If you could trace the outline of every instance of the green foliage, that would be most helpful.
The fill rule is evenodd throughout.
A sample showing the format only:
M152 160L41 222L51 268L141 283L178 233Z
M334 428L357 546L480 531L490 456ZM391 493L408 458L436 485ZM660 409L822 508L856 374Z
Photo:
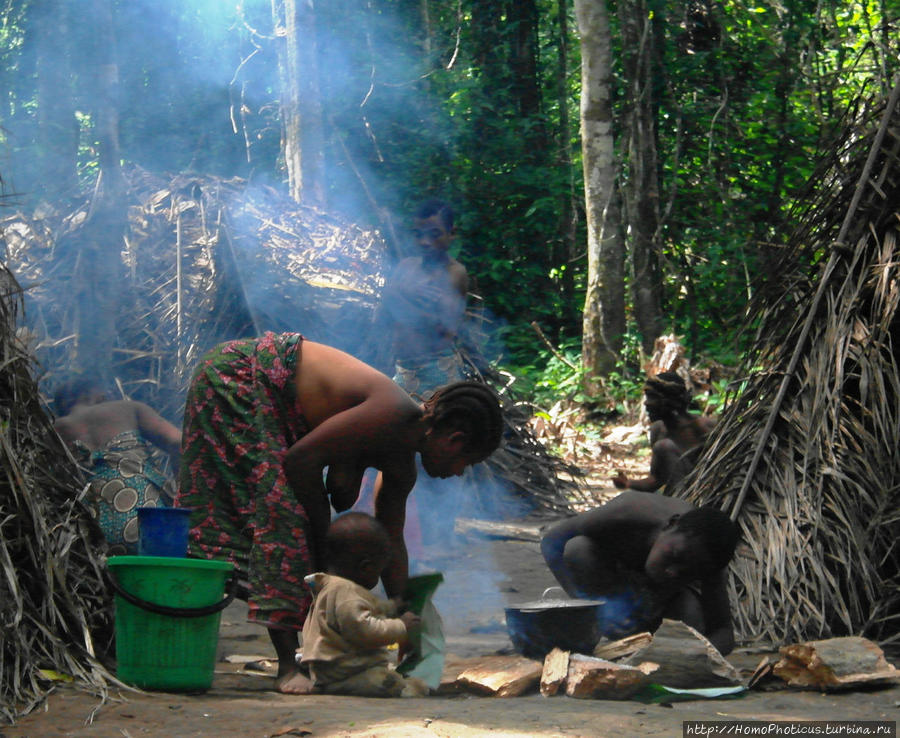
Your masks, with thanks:
M688 6L666 3L668 35L664 47L664 91L660 97L659 131L662 198L671 213L662 225L665 301L669 327L684 336L692 353L735 350L734 339L744 323L744 307L757 282L765 276L770 250L793 226L786 220L793 196L811 175L818 151L830 141L843 110L862 89L863 79L873 71L863 60L881 58L875 43L866 49L864 35L854 31L848 6L866 16L870 32L877 28L876 13L868 3L831 3L814 7L799 0L783 3L731 1L710 6L699 16L686 12ZM849 57L861 54L851 74Z
M710 415L717 415L721 413L728 401L741 391L747 382L741 382L735 385L729 380L725 379L718 379L711 382L712 386L703 399L703 413Z
M585 373L580 363L581 346L579 341L569 340L554 350L543 348L535 352L533 337L528 345L521 345L521 350L512 352L512 369L516 375L522 378L527 392L538 407L549 408L560 400L597 407L602 414L626 415L640 407L645 377L634 362L620 361L612 372L602 380L599 395L587 395L584 388ZM640 347L639 337L633 332L625 338L626 356L635 357ZM515 362L516 357L532 357L531 361ZM511 337L506 340L508 345L516 346L516 342Z
M580 345L570 344L556 355L547 350L538 352L536 365L529 371L523 367L519 369L524 375L533 377L532 393L534 401L538 406L549 407L559 400L564 398L577 402L585 401L583 390L584 373L580 366Z
M536 397L579 396L580 338L587 268L579 133L580 51L571 3L562 19L556 0L382 0L334 0L316 5L329 206L362 226L400 234L399 253L410 247L403 236L410 211L427 196L448 198L458 208L458 255L506 341L505 361L533 384ZM661 221L659 233L665 328L682 336L690 354L729 358L741 348L735 338L744 324L744 307L790 224L790 205L848 106L875 77L884 85L898 67L897 10L868 0L812 2L805 0L724 0L718 3L660 0L652 3L652 38L659 55L653 76ZM0 7L0 141L3 145L3 179L40 195L38 72L50 62L31 32L40 12L62 11L74 21L59 25L58 53L71 65L68 94L80 133L75 161L82 185L91 186L99 166L94 114L96 33L84 13L105 3L115 11L120 80L119 121L122 158L150 169L173 172L191 168L227 177L239 176L281 187L286 179L281 148L277 43L270 0L183 2L156 0L39 3L11 0ZM630 332L618 370L605 379L606 405L627 410L640 383L639 336ZM616 67L612 95L617 133L625 117L624 70ZM616 65L623 59L617 13L633 7L610 7ZM541 351L531 321L538 323L566 360Z

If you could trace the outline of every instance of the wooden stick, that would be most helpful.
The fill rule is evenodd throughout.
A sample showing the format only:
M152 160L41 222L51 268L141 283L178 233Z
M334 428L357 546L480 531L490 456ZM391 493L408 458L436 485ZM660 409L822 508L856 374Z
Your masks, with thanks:
M813 300L808 309L807 316L788 366L785 372L777 395L764 428L757 440L754 455L730 514L731 521L736 520L748 491L753 475L765 449L766 442L774 426L782 403L800 358L805 352L806 341L829 279L836 265L840 251L832 250ZM835 242L838 246L842 246L866 184L889 125L891 116L900 96L900 75L898 77L883 115L881 124L861 174L851 202Z
M530 324L540 338L551 352L553 356L570 368L574 371L580 371L580 367L573 364L560 354L543 332L539 325L536 321L532 321Z

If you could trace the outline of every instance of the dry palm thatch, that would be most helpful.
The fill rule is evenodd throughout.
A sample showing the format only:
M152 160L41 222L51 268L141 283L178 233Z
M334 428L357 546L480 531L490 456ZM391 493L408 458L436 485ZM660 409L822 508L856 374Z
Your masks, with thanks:
M165 179L134 168L127 173L127 192L120 206L128 212L123 248L106 283L98 284L94 261L111 257L96 251L88 225L95 205L89 196L64 213L47 204L33 214L13 213L0 222L9 264L27 290L29 323L41 341L38 353L48 385L65 378L72 368L90 368L118 381L125 396L147 402L168 418L180 419L185 388L198 357L218 342L271 330L300 330L309 337L353 351L360 323L369 317L382 281L383 244L378 234L357 229L313 209L299 206L267 187L249 187L245 181L190 174ZM114 312L112 358L86 355L85 337L110 309Z
M739 633L746 639L779 642L861 633L884 641L897 640L900 626L900 480L900 334L900 84L889 97L859 107L860 112L812 180L800 229L792 236L770 286L755 307L758 340L746 364L744 387L726 410L697 467L685 485L687 499L726 509L742 528L743 540L732 568L732 595Z
M469 371L472 376L490 385L498 392L503 410L504 436L501 446L488 458L477 472L483 481L475 491L475 514L488 518L501 518L532 514L569 515L578 509L592 506L595 502L586 484L584 473L578 466L551 452L537 437L531 424L535 409L515 387L515 377L488 364L470 361ZM504 495L498 502L496 484L490 484L491 477L505 481L501 488Z
M536 437L529 423L533 415L533 406L522 399L517 400L513 391L509 388L501 395L506 431L504 443L485 463L487 469L510 485L515 498L525 503L526 511L541 514L567 515L596 503L587 487L583 472L579 467L550 452Z
M0 723L11 722L40 703L52 685L48 672L56 671L103 695L111 677L98 659L97 650L107 647L110 628L111 600L104 586L99 532L86 508L77 501L80 491L74 464L56 433L33 378L33 356L16 334L16 323L23 307L20 287L5 268L0 267L0 453L0 623Z
M0 230L14 270L27 289L30 324L40 340L39 355L47 386L62 380L74 365L99 369L118 383L124 396L146 402L177 424L181 419L186 388L198 357L217 342L270 330L299 330L307 336L367 358L372 314L383 286L387 248L377 232L362 230L316 210L296 204L270 188L249 186L246 182L187 173L168 180L136 168L126 172L128 218L125 241L113 284L106 284L106 310L95 297L98 287L92 261L101 258L90 241L91 199L87 197L69 212L54 212L48 205L33 215L15 213L0 221ZM571 501L585 496L578 471L547 451L527 427L527 408L514 398L510 383L476 355L478 349L470 344L473 373L501 391L506 411L506 444L490 461L490 471L506 480L516 496L533 508L568 513ZM116 315L111 366L99 366L96 357L86 356L84 336L100 311ZM484 341L488 322L477 305L470 312L470 341ZM497 509L486 483L483 510Z

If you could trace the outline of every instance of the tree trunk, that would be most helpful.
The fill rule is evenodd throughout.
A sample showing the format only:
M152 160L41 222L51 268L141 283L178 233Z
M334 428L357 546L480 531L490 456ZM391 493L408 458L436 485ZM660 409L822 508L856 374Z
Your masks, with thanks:
M559 110L559 123L556 161L562 170L569 173L566 190L560 193L559 210L560 214L558 230L561 244L559 252L552 256L553 263L563 265L560 276L560 282L565 306L573 303L573 296L575 291L573 266L576 258L576 237L578 218L575 181L573 167L570 127L568 85L569 72L568 67L569 56L568 51L569 28L568 23L568 0L557 0L558 56L557 60L556 91Z
M659 193L657 150L656 103L654 89L655 36L645 0L620 0L618 7L622 38L626 109L624 125L625 137L624 155L629 171L624 192L626 217L631 237L633 303L635 319L641 334L643 350L652 354L655 339L662 333L662 283L660 266Z
M624 305L624 249L621 231L619 196L616 187L616 162L612 124L611 85L612 77L611 37L605 0L575 0L575 7L581 39L582 66L581 129L588 239L588 276L583 318L582 361L586 376L586 391L596 391L597 380L607 375L615 366L625 330Z
M430 0L420 0L421 22L422 25L423 53L426 59L431 59L433 46L434 30L432 26L430 7ZM432 65L429 62L429 67Z
M508 3L505 23L508 42L508 65L512 72L511 87L511 111L517 119L513 124L518 127L523 145L516 154L519 166L537 173L546 170L554 164L553 149L554 144L542 114L543 104L538 68L538 10L534 0L513 0ZM535 263L539 263L546 282L537 289L557 289L548 276L557 263L553 257L553 245L548 246L546 238L535 232L528 232L525 243ZM511 217L527 219L528 205L546 194L546 186L535 176L529 179L529 185L522 185L519 192L525 200ZM559 315L553 328L558 328L565 320Z
M493 80L503 80L502 74L505 70L497 50L502 48L502 41L500 9L494 0L471 0L470 6L471 26L473 30L473 46L472 53L474 63L482 77Z
M284 42L278 44L279 67L281 83L280 103L283 126L282 146L288 175L289 194L296 202L323 207L325 203L322 112L318 73L315 8L312 0L272 0L272 11L276 35L283 38Z
M512 30L512 39L510 61L513 74L513 94L519 114L524 118L533 118L535 123L539 122L539 114L541 110L541 92L538 77L537 60L538 12L534 0L515 0L508 5L508 21ZM537 130L534 135L538 138L542 138L541 125L536 125Z
M51 202L61 195L72 194L77 182L76 174L79 130L75 114L72 85L73 77L68 50L69 34L69 5L53 0L35 6L35 30L37 93L37 175L34 189Z
M100 198L104 205L119 202L124 190L124 183L122 178L119 133L119 70L117 57L114 15L115 11L112 0L96 0L96 93L94 106L96 135L99 144L98 154L101 176Z
M106 382L110 379L113 349L117 335L116 324L123 293L121 252L126 224L125 186L120 164L119 127L119 77L114 16L115 8L113 0L96 0L93 4L93 50L86 55L94 60L94 116L100 168L100 180L89 217L80 235L79 248L83 251L84 277L82 283L84 291L78 303L81 312L77 319L78 345L75 359L76 369L90 372Z

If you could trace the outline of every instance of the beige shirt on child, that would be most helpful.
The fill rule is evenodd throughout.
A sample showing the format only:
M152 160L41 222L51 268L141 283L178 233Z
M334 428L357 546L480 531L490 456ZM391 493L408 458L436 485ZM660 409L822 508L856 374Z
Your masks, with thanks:
M340 671L346 673L361 671L374 666L387 665L391 659L386 647L403 639L406 635L406 625L396 617L396 606L394 602L377 597L370 591L345 578L316 572L312 577L314 601L302 630L302 663L312 662L313 670L316 662L333 667L341 666Z

